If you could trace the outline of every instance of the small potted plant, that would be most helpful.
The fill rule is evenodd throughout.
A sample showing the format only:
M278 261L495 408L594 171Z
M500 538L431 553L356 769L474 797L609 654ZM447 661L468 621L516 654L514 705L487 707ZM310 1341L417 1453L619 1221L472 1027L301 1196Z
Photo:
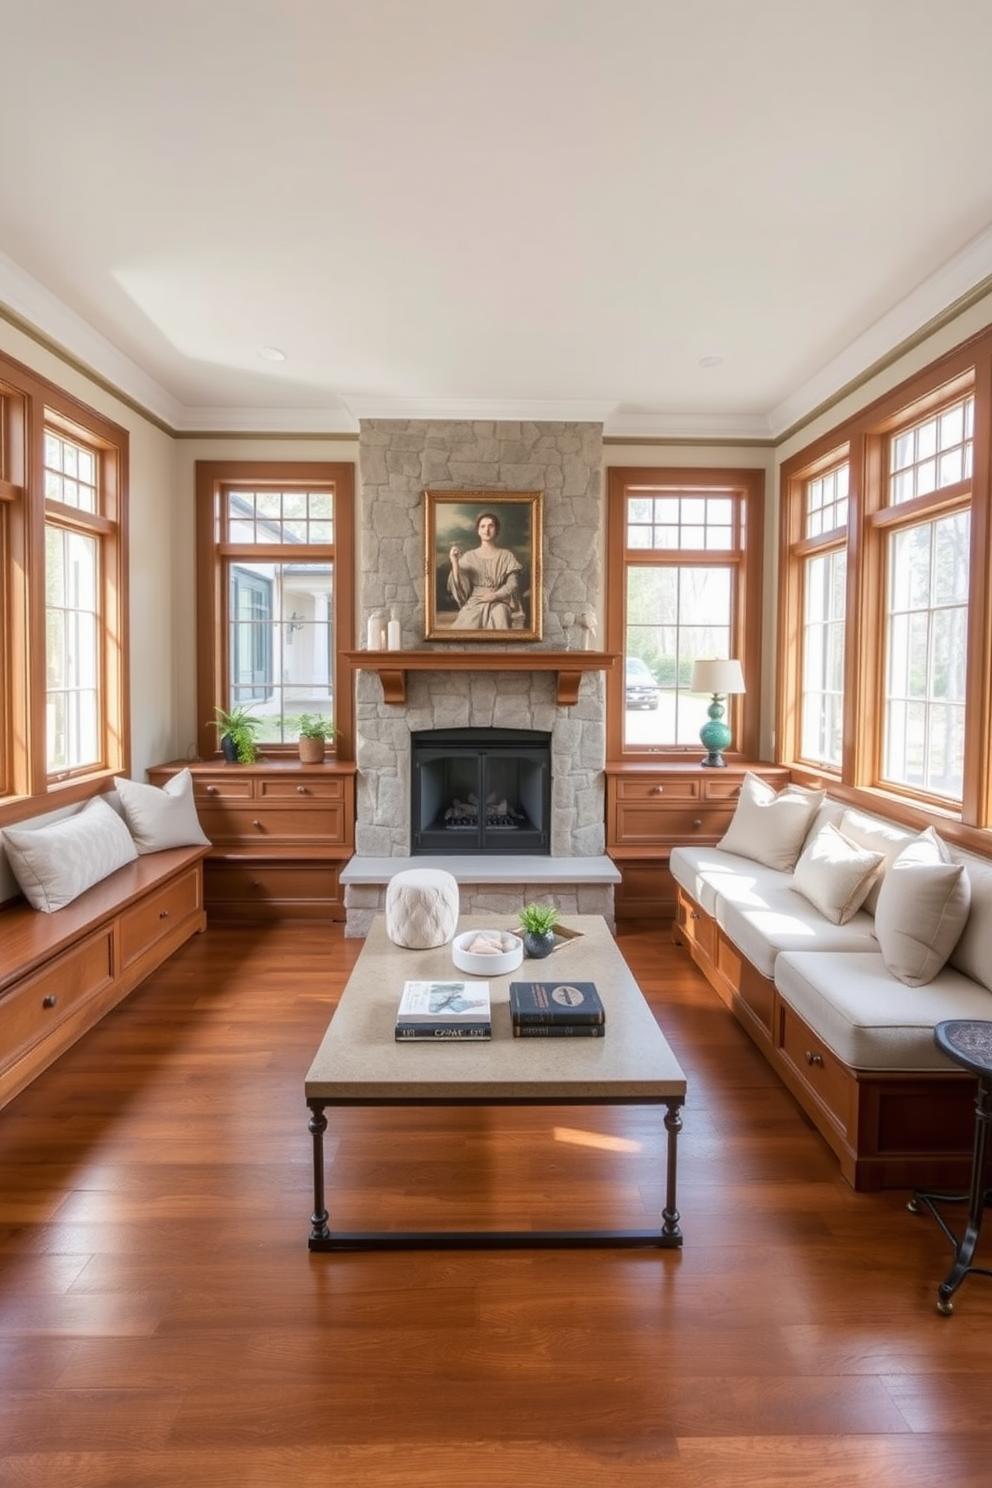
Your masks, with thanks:
M524 933L522 937L525 951L528 957L537 959L545 957L553 951L555 943L554 926L557 920L558 910L554 905L531 903L523 907L518 913L518 919Z
M299 736L299 754L302 763L323 763L326 745L335 736L335 728L330 719L323 716L303 713L294 720Z
M212 725L217 731L222 752L228 761L233 763L252 764L258 758L257 733L263 721L239 704L228 710L217 707Z

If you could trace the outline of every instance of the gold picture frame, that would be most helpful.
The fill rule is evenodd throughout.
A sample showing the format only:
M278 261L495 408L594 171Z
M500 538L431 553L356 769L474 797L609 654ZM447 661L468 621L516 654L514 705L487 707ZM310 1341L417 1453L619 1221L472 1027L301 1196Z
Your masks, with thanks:
M425 496L425 639L511 642L540 640L542 631L542 509L540 492L426 491Z

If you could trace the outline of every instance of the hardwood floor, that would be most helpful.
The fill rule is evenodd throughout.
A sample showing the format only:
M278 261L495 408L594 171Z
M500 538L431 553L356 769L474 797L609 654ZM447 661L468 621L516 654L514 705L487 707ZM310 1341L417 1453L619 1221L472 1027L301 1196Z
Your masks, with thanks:
M312 1192L303 1076L360 946L335 927L310 924L212 929L194 940L0 1115L0 1480L6 1488L328 1488L528 1488L851 1488L986 1488L992 1467L992 1278L967 1278L950 1319L936 1313L936 1289L951 1252L932 1220L906 1212L906 1194L855 1195L762 1059L663 928L622 929L619 942L689 1078L680 1161L681 1253L624 1250L311 1255L306 1248ZM663 1203L663 1134L658 1111L577 1109L330 1114L328 1188L336 1222L348 1225L655 1221Z

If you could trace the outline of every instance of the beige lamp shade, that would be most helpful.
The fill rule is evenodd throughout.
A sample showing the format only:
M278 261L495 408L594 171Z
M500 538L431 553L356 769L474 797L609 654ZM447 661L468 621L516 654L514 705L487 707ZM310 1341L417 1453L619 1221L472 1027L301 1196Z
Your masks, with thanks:
M690 685L690 690L695 693L705 693L723 696L734 694L743 694L746 690L741 664L738 660L726 659L708 659L694 661Z

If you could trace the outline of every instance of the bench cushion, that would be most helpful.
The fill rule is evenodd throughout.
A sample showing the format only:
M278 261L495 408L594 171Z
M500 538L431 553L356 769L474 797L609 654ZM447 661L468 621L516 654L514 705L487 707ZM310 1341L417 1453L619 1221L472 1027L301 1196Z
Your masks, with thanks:
M934 1024L945 1019L992 1019L992 993L947 966L927 985L912 987L893 980L879 951L787 951L777 957L774 980L780 996L844 1064L858 1070L935 1071L958 1068L934 1046Z

